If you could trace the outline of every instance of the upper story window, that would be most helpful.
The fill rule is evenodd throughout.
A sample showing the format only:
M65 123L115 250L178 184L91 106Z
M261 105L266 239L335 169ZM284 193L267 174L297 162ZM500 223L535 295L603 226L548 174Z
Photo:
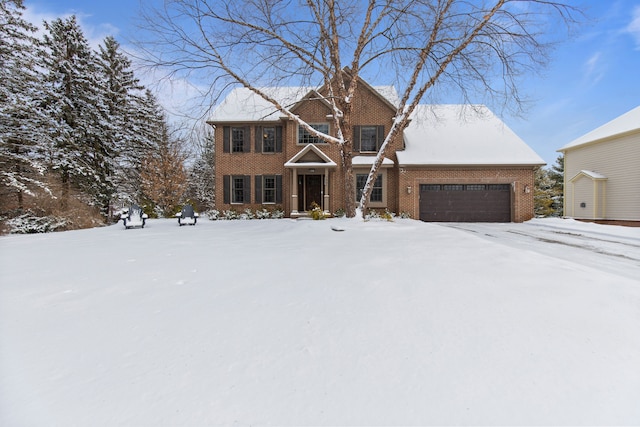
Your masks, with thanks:
M366 125L362 126L354 126L353 131L353 143L354 151L365 153L375 153L379 151L385 136L384 131L384 126L370 125Z
M264 127L262 130L262 153L271 153L275 152L275 127Z
M245 130L244 128L239 128L233 127L231 131L231 144L232 152L244 152Z
M319 138L315 136L310 134L307 130L300 126L298 126L298 144L315 144L326 143ZM329 123L320 123L318 124L309 124L312 128L322 133L329 134Z
M250 127L230 126L224 126L223 131L223 151L226 153L246 153L250 152Z
M283 126L270 125L268 126L255 126L255 153L278 153L282 152Z

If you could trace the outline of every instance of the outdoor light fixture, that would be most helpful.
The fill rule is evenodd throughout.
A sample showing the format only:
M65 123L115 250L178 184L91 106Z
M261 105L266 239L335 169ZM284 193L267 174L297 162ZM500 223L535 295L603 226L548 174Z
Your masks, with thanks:
M528 193L526 194L530 193L530 189L529 185L525 185L524 188L524 193Z
M412 190L412 187L411 186L407 186L407 193L410 194L411 194Z

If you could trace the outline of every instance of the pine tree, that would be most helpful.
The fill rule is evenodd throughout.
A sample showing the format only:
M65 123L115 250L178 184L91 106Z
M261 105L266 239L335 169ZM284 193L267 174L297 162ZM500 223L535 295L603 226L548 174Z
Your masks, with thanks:
M535 216L563 216L563 192L564 158L560 155L555 164L550 169L540 168L535 172L535 189L534 194Z
M202 211L213 209L215 204L215 167L214 163L215 143L212 131L208 131L200 139L200 152L197 158L189 170L188 181L189 179L189 198L196 203L198 209Z
M45 116L41 113L39 94L43 94L42 83L42 76L37 65L37 52L39 41L34 35L36 28L22 18L24 8L22 0L0 0L0 194L5 208L16 207L22 210L24 203L24 194L34 195L34 190L38 188L49 190L44 182L44 167L41 161L41 147L44 143L46 124Z
M121 50L118 42L112 37L107 37L99 48L99 65L105 79L105 100L112 132L108 139L113 141L114 168L112 180L115 190L112 202L116 204L123 205L136 201L139 191L141 154L150 144L141 136L142 132L137 120L142 92L144 88L134 74L131 61Z
M89 196L89 203L101 208L102 213L106 216L110 200L114 190L111 180L113 171L114 147L110 138L113 134L105 99L105 94L102 90L106 85L102 75L99 71L97 60L74 16L65 20L57 19L49 23L45 22L45 27L48 32L44 37L45 53L42 60L47 70L47 85L51 95L47 104L48 112L55 122L56 126L51 135L50 155L48 159L50 167L59 172L62 185L62 204L67 202L70 188L78 188Z
M554 207L556 216L560 216L564 215L563 210L564 182L564 156L560 154L556 160L556 164L552 165L549 174L550 178L553 182L554 196Z

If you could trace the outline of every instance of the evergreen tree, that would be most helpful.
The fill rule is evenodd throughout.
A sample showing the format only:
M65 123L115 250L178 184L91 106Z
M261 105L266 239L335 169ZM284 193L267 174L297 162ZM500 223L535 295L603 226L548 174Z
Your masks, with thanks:
M555 164L550 169L540 168L535 172L535 189L534 194L535 216L563 216L563 194L564 158L560 155Z
M188 180L189 182L189 198L197 204L197 208L202 211L213 209L215 205L215 168L214 161L215 145L213 132L207 130L205 135L201 136L200 147L200 152L197 158L189 170Z
M142 137L138 119L141 95L143 89L131 68L131 61L121 50L118 42L112 37L107 37L99 48L99 64L105 79L105 99L108 115L111 125L111 133L108 138L113 141L114 168L112 182L115 188L114 203L122 205L135 202L138 196L138 185L140 178L140 165L143 151L151 145Z
M560 216L564 215L563 210L564 182L564 156L560 154L556 160L556 164L552 165L549 174L550 178L553 182L554 196L554 207L556 216Z
M114 149L113 142L110 138L113 132L105 100L105 94L102 90L106 85L99 70L97 60L74 16L65 20L57 19L49 23L45 22L45 27L48 32L44 37L45 51L43 61L48 73L47 84L51 96L47 104L48 112L57 124L51 136L50 156L48 160L51 168L59 172L62 185L62 198L63 206L67 201L71 187L79 189L89 196L89 203L100 207L103 214L107 214L109 203L114 190L111 180L113 171Z
M39 97L42 92L42 76L37 65L37 52L39 41L34 35L36 28L22 18L24 8L22 0L0 0L0 197L4 208L23 208L24 194L33 195L36 188L48 190L44 182L44 167L40 159L40 155L45 136L44 131L47 127L45 118L41 111Z

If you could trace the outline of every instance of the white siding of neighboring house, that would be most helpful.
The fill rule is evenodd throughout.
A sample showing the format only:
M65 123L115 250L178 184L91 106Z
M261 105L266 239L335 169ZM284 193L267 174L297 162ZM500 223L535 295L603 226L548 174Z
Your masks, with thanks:
M566 214L577 218L592 219L640 220L640 131L598 142L565 149L565 206L572 208ZM585 176L570 182L582 170L592 171L607 177L604 193L600 188L594 189L594 185L602 185L602 181L596 182ZM578 207L582 201L586 202L587 197L594 203L593 199L596 192L603 195L602 204L606 207L604 211L593 212L594 206L588 204L586 209Z

